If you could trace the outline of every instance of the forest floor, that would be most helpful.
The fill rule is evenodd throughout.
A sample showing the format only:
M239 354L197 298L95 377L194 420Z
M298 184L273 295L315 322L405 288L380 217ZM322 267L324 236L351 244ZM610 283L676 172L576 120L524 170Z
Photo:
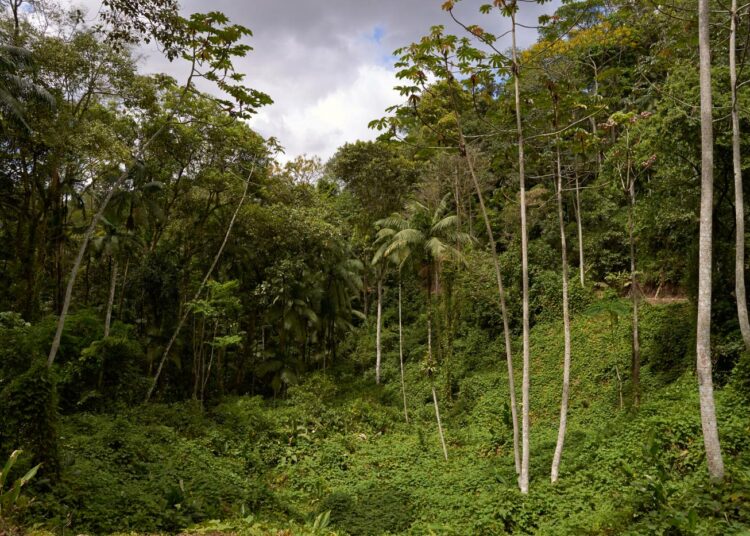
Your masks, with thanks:
M629 369L629 324L599 316L576 315L572 328L573 363L569 420L559 483L550 484L549 470L556 439L561 386L562 336L558 323L537 324L532 333L531 442L531 492L525 497L517 491L508 403L508 382L501 344L479 331L458 334L452 361L445 364L436 381L450 457L444 461L435 425L430 386L416 359L409 358L406 377L409 423L404 419L394 330L387 329L383 385L375 386L373 371L346 363L326 375L317 372L300 386L290 387L283 400L270 402L257 397L228 398L202 411L196 404L152 405L114 415L79 413L64 418L61 442L63 465L63 482L37 497L27 521L59 533L172 532L261 535L326 534L456 534L748 534L750 514L750 406L725 377L717 393L718 417L729 477L725 486L708 485L703 452L696 382L691 366L686 303L644 307L642 326L643 366L641 408L631 408L626 373ZM351 351L369 355L369 340ZM416 337L419 327L415 324L405 336Z

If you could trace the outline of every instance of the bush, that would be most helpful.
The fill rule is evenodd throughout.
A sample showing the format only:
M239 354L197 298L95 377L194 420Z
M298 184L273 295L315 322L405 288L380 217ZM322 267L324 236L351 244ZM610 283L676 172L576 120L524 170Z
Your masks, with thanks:
M0 392L0 406L3 410L0 414L0 457L3 457L18 447L30 452L35 462L44 464L43 473L49 477L55 477L59 472L57 394L55 384L45 363L38 361L26 372L15 379Z
M353 536L363 536L388 533L397 533L406 530L411 524L414 518L409 494L387 485L376 482L367 482L355 490L353 494L341 491L334 492L323 500L318 511L321 513L331 511L330 519L332 524L340 528Z

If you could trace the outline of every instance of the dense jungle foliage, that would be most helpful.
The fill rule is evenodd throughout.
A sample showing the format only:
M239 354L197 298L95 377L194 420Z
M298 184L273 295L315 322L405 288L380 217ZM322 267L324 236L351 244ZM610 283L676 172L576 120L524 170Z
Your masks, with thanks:
M237 59L251 53L252 32L217 12L185 15L175 0L104 0L94 24L79 12L43 0L0 0L0 442L0 534L222 533L255 535L504 534L620 534L707 535L750 534L750 332L747 327L744 209L750 129L747 60L750 8L733 2L677 0L660 6L648 0L564 0L553 15L541 17L538 42L524 51L515 47L516 16L528 2L499 0L477 8L506 25L514 41L462 21L447 0L445 27L425 28L425 38L394 52L403 100L371 123L381 137L346 144L327 162L302 156L280 164L281 140L263 138L251 128L253 112L273 101L233 69ZM139 73L136 44L154 43L167 59L185 65L185 79ZM698 58L711 49L710 71Z

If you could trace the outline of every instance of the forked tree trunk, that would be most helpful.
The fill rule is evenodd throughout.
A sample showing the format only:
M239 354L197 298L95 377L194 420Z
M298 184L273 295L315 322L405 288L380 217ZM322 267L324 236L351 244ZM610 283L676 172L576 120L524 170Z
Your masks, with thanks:
M117 260L113 258L111 270L111 277L108 300L105 318L104 333L104 338L109 336L115 293L118 267Z
M529 487L529 461L530 453L529 439L530 433L529 402L530 380L530 349L529 326L529 292L528 269L528 242L526 204L524 142L520 98L519 69L516 40L516 15L515 11L511 13L512 55L516 122L518 141L518 156L520 199L522 271L523 332L523 368L522 391L522 440L521 469L519 479L519 487L522 494L527 494Z
M230 221L222 243L214 258L212 263L195 294L192 301L198 300L204 288L215 268L227 243L238 214L246 198L251 178L254 172L254 165L246 181L243 193ZM158 382L162 369L172 347L181 329L190 313L189 308L186 308L177 325L165 349L150 387L145 398L146 403L149 401Z
M561 241L562 283L564 338L564 352L562 397L560 409L560 421L556 446L551 469L551 482L554 483L558 480L559 470L564 445L567 423L571 361L571 337L568 290L569 290L567 248L564 221L562 195L562 174L559 144L556 151L557 163L557 200L558 218Z
M382 356L381 341L382 307L382 273L377 282L377 303L376 326L376 384L380 384L381 370L381 360Z
M737 97L736 39L737 29L737 0L732 0L729 48L729 60L732 107L731 113L732 119L732 143L734 178L735 203L736 244L735 267L735 291L740 329L746 349L750 351L750 323L748 319L748 313L745 280L745 243L744 204L741 161L739 112Z
M699 251L699 271L697 325L697 370L702 427L706 457L710 477L714 480L721 481L724 475L724 467L719 440L715 409L712 376L712 366L710 349L711 329L712 265L713 172L713 137L712 114L710 37L709 19L710 13L710 0L698 0L700 67L701 131L701 189Z
M409 423L405 385L403 350L402 314L402 291L401 272L399 268L399 283L398 306L399 328L399 350L400 366L401 384L403 400L405 421Z

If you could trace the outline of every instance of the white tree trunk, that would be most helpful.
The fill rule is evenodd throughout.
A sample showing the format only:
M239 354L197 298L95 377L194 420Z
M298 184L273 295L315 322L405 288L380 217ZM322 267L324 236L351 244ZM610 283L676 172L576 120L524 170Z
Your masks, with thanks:
M576 171L575 180L575 211L577 227L579 256L580 278L581 287L585 287L585 274L584 253L583 238L582 219L580 199L579 177Z
M439 407L436 392L432 378L430 378L432 393L439 436L445 460L448 461L448 455L439 411ZM428 313L428 362L432 364L432 340L431 317L430 319L431 310ZM431 309L431 305L427 307Z
M381 348L381 334L382 312L382 273L377 282L377 305L376 328L376 384L380 384L381 368L381 359L382 355Z
M709 17L710 11L709 0L699 0L698 5L700 64L701 130L701 150L702 156L699 249L699 272L697 326L697 369L702 427L707 463L710 476L713 480L722 480L724 475L724 466L720 447L716 417L712 379L712 367L710 347L711 335L712 261L713 176L713 142L710 39Z
M750 323L748 319L748 313L745 280L745 252L744 200L743 191L740 140L740 134L739 113L737 97L736 40L737 26L737 0L732 0L729 48L729 61L732 104L732 141L735 199L736 245L735 266L735 291L739 323L742 336L746 349L750 350Z
M105 318L104 333L104 339L109 336L115 294L117 275L118 267L117 260L113 259L111 271L111 277L109 293Z
M229 224L222 243L214 258L212 263L195 294L192 301L197 300L216 266L225 247L238 214L245 200L249 188L250 180L254 172L255 166L253 166L246 181L242 196L234 212ZM150 387L145 398L145 403L149 402L150 399L156 386L166 359L183 325L190 313L187 307L177 325L165 349Z
M433 383L432 388L432 393L439 435L444 456L445 460L448 461L448 454L443 431L442 426L439 410L438 401L435 388Z
M529 487L529 448L530 425L529 410L530 370L529 305L528 256L528 246L525 177L525 166L524 143L520 99L519 66L517 55L515 13L511 13L512 53L516 121L518 140L518 155L521 225L522 282L523 318L523 368L522 391L522 444L521 467L519 479L519 487L522 494L527 494Z
M562 397L560 409L560 421L556 446L551 469L551 482L555 483L558 479L560 464L564 445L567 423L571 361L571 337L568 290L569 285L568 274L567 246L565 232L562 196L562 179L560 151L558 146L556 151L557 159L557 203L559 227L561 240L562 286L564 337L564 352Z

